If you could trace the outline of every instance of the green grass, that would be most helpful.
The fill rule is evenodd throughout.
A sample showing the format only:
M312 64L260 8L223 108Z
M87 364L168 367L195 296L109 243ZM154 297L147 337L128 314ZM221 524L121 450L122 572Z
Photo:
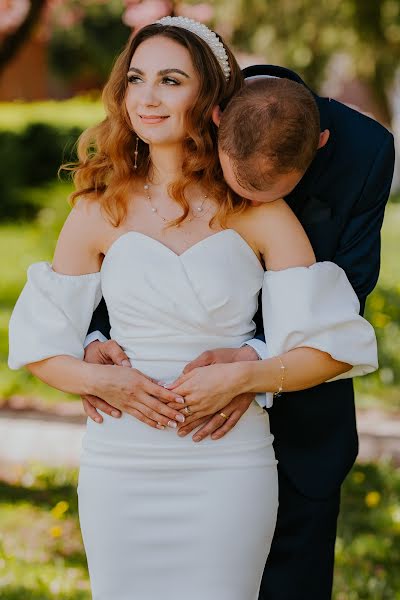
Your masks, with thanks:
M346 481L343 490L336 548L335 600L400 600L400 471L386 465L371 464L362 466L356 465Z
M400 263L398 259L399 249L400 214L400 203L390 202L387 207L382 232L382 258L380 276L377 286L367 300L367 307L373 311L374 320L373 324L377 332L381 333L378 351L380 348L380 371L376 374L355 379L355 387L357 394L357 405L364 407L378 407L398 410L400 406L400 382L392 386L393 369L386 366L383 354L384 347L398 362L400 355L400 323L388 322L387 311L390 306L383 306L382 294L385 290L384 298L388 290L394 295L394 302L400 302Z
M382 260L380 276L379 280L380 284L389 287L396 287L400 292L400 273L399 250L400 214L400 203L390 203L387 208L382 231Z
M78 523L76 490L77 480L77 472L70 470L51 470L35 465L28 467L17 467L10 469L0 481L0 596L1 600L46 600L55 598L59 600L89 600L90 596L86 562Z
M101 102L98 98L86 97L76 97L69 100L57 101L56 100L50 101L29 103L16 101L8 103L0 103L0 130L20 132L27 126L33 123L42 123L59 127L61 122L64 128L73 127L78 127L84 129L101 121L104 117L104 110Z
M0 398L6 398L15 395L22 395L38 397L54 402L67 399L71 397L49 387L34 378L26 370L14 371L9 370L7 365L8 345L8 324L14 304L26 280L26 272L29 265L33 262L44 260L51 260L59 232L69 211L67 198L72 186L61 182L57 182L28 192L36 197L42 208L34 222L30 223L24 223L4 224L0 225L0 271L2 275L0 281Z
M90 596L86 562L79 529L76 496L77 474L76 470L43 468L39 464L26 467L16 466L0 473L0 599L5 600L89 600ZM336 551L335 600L400 600L400 490L400 471L388 465L371 465L356 465L344 485Z

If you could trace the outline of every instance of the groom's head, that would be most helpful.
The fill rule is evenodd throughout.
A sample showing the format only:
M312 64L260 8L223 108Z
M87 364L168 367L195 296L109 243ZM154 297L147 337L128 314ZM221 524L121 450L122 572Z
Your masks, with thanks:
M223 113L214 117L219 127L218 141L220 159L225 178L229 186L240 195L256 203L273 201L290 193L298 183L311 163L319 147L325 145L329 137L329 130L321 133L319 113L314 97L305 86L287 79L279 78L253 79L232 99Z

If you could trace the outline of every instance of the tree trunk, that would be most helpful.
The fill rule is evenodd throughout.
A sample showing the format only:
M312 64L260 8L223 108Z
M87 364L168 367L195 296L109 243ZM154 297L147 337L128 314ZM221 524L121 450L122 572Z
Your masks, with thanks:
M39 20L43 9L46 3L46 0L31 0L31 5L28 13L25 19L14 33L6 37L0 49L0 75L7 65L13 58L31 33L34 27Z

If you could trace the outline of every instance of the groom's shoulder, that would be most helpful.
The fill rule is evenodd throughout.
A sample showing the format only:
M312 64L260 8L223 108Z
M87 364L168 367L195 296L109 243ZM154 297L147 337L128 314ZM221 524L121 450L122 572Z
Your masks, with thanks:
M330 98L325 98L317 96L317 103L319 107L321 115L321 121L326 121L337 141L344 139L356 141L361 145L368 141L368 145L380 145L393 137L390 131L375 119L372 115L362 112L360 108L355 106L349 106L337 100Z

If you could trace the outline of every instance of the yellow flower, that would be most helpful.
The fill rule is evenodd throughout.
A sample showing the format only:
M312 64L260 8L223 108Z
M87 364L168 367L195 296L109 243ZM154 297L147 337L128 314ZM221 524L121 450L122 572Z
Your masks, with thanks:
M386 314L382 313L376 313L374 316L373 321L374 319L374 325L378 328L383 328L386 324L390 322L390 319Z
M392 520L393 523L392 528L395 533L400 533L400 505L392 505L389 510Z
M377 506L380 503L381 497L380 493L376 491L371 491L370 493L369 491L365 497L365 503L369 508L373 508Z
M355 471L352 476L353 481L357 484L361 484L365 479L365 475L363 472L359 471Z
M57 538L61 537L63 532L61 527L57 526L54 526L50 528L49 532L52 538Z
M51 511L53 517L57 519L61 519L64 514L68 511L69 507L69 503L65 501L60 501L55 505Z

